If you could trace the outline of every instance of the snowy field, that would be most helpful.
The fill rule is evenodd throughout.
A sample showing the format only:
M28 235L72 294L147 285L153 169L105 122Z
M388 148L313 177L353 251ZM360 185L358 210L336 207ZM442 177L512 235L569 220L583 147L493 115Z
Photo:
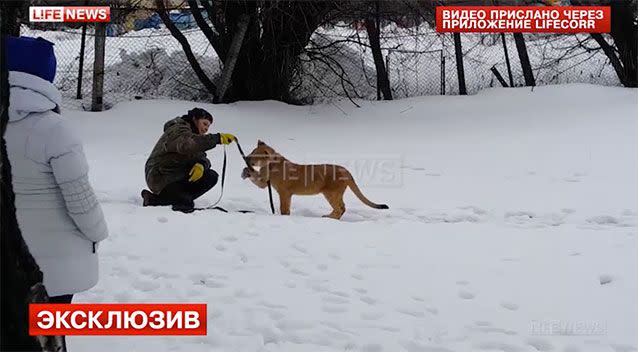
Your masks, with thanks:
M611 87L569 85L519 89L492 89L473 96L424 97L386 102L360 101L361 109L346 101L301 107L272 102L246 102L228 105L210 105L176 101L142 101L122 103L103 113L66 111L83 138L91 167L91 179L106 214L111 235L100 247L100 283L90 291L77 295L75 302L196 302L208 304L208 335L200 337L69 337L70 351L293 351L431 352L502 351L621 352L638 351L638 91ZM348 190L343 221L320 218L330 210L322 196L293 198L291 217L269 215L267 193L239 177L243 164L234 146L230 146L227 186L221 205L230 210L251 209L255 214L203 211L190 214L173 213L168 207L142 208L139 193L144 185L144 163L165 122L195 106L208 108L216 118L212 130L236 133L248 153L260 137L291 160L301 162L337 162L348 166L370 200L389 204L390 210L374 210L363 205ZM204 207L219 197L217 186L196 203ZM222 147L207 153L218 171L222 161Z

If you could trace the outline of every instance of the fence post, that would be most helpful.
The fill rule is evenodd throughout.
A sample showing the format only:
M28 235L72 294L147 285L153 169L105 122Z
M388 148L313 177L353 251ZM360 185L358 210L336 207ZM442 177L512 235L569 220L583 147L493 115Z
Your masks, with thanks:
M94 62L93 81L92 100L91 111L103 111L103 92L104 70L105 43L106 31L106 23L97 23L95 29L95 47L94 51L95 55Z
M82 99L82 93L83 75L84 59L85 47L86 33L87 25L85 22L82 27L81 45L80 52L79 62L78 79L76 99Z
M385 63L386 73L388 81L388 84L390 87L391 90L390 78L389 59L390 52L388 50L388 53L385 58ZM378 94L378 99L376 100L380 100L380 90L378 86L377 90Z
M526 86L535 86L535 81L532 70L531 65L526 46L524 37L522 33L514 33L514 38L522 68L524 76Z
M441 74L440 81L441 79L440 87L440 91L441 95L445 95L446 91L445 72L445 58L444 51L445 50L441 49Z
M458 82L459 80L459 95L467 95L464 73L463 56L461 42L460 33L456 32L457 33L453 33L455 48L456 59Z
M505 35L504 33L500 33L504 50L505 59L508 72L510 87L514 86L512 73L511 66L506 43Z

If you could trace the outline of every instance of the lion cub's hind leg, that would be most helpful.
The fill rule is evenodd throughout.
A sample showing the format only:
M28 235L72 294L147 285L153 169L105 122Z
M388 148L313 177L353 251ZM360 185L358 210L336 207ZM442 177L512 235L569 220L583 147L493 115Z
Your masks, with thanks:
M331 213L323 216L323 217L327 217L339 220L345 212L346 208L345 209L345 204L343 200L343 196L345 191L345 187L343 189L327 191L323 192L324 197L328 200L333 209Z

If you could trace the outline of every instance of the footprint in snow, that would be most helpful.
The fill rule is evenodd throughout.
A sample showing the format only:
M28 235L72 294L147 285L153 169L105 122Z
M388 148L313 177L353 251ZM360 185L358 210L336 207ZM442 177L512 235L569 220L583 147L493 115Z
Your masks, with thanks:
M149 292L149 291L153 291L159 288L160 284L156 282L140 280L137 280L132 283L132 287L140 291Z
M293 274L301 276L308 276L308 274L307 273L296 268L293 268L289 271Z
M410 309L398 308L400 309L396 309L396 311L405 315L406 315L417 318L422 318L426 315L421 311L419 311Z
M470 300L476 297L475 296L473 293L466 290L460 290L458 293L458 295L461 299Z
M359 299L363 302L369 305L375 305L377 301L373 298L367 296L363 296Z
M615 351L613 352L636 352L638 351L638 347L634 346L627 345L621 344L613 344L609 346Z
M383 349L382 345L378 344L367 344L363 346L362 345L361 351L364 352L382 352L383 350Z
M325 295L321 298L324 303L337 304L346 304L351 303L349 299L338 296L329 295Z
M347 308L341 305L323 305L321 308L322 311L328 313L342 313L347 311Z
M527 343L538 351L542 352L549 351L553 350L553 346L550 341L547 340L542 338L538 337L528 338Z
M221 252L226 251L227 248L223 245L219 244L221 245L216 245L215 248L216 250L221 251Z
M364 312L360 314L361 319L366 320L378 320L384 317L384 314L380 312Z
M157 218L157 221L160 223L167 223L168 221L168 219L166 218L167 217L161 216Z
M493 341L486 341L474 345L474 347L480 350L497 351L510 352L514 352L525 351L521 347L514 345L501 342Z
M517 304L510 302L502 302L501 301L500 306L506 309L511 311L515 311L519 309L519 307Z
M599 279L600 285L605 285L610 284L613 280L612 276L608 274L603 274L599 276Z
M330 294L345 298L349 298L351 296L348 293L340 291L329 291Z

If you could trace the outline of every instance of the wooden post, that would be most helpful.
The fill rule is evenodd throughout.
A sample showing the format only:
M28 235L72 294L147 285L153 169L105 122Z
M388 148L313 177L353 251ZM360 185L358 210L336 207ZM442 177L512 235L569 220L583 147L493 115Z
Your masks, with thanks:
M464 72L463 57L461 42L460 33L456 32L458 33L453 33L455 48L456 59L457 73L459 85L459 95L467 95Z
M446 85L445 78L446 80L445 73L445 56L444 51L445 50L441 49L441 74L440 81L441 79L440 88L441 95L445 95L446 91Z
M505 35L504 33L500 33L504 50L505 59L508 72L510 87L514 86L512 73L511 66L506 43Z
M95 44L94 53L95 53L94 62L92 100L91 111L103 111L103 93L104 71L105 42L106 34L106 23L97 23L95 29Z
M535 86L535 81L532 70L530 61L526 47L525 41L522 33L514 33L514 38L522 68L524 76L526 86Z
M83 77L84 57L85 49L86 33L87 25L85 22L82 27L82 31L81 42L79 62L78 77L78 82L77 86L76 99L82 99L82 91Z

